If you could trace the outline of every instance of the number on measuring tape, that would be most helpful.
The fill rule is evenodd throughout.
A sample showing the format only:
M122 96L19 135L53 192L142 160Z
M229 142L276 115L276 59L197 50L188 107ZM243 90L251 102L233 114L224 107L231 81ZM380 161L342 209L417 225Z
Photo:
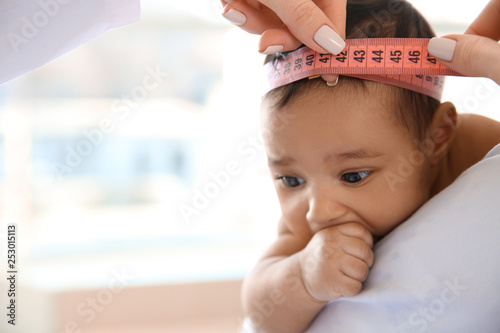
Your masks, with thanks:
M362 63L364 61L365 57L365 51L363 50L357 50L355 51L354 52L354 60L359 62Z
M347 58L347 51L342 51L344 52L340 52L339 55L336 56L335 59L336 60L340 62L345 63Z
M431 63L436 64L436 58L431 56L427 51L427 55L426 60Z
M320 58L319 61L325 64L327 64L329 62L331 55L329 54L320 54Z
M402 52L399 50L393 50L395 51L391 51L390 56L390 60L394 62L399 64L401 60L401 58Z
M417 64L420 60L420 51L416 50L412 51L409 51L409 60L414 63Z
M306 56L306 65L309 66L313 66L314 64L315 55L313 54L308 54L310 55Z
M336 55L320 53L306 47L291 52L281 59L274 63L266 65L268 85L271 89L307 77L314 77L327 73L345 75L385 75L390 80L396 80L413 85L419 85L424 89L431 89L435 87L442 87L443 82L439 75L460 75L440 64L427 50L428 38L367 38L365 39L346 39L346 47L343 51Z
M372 60L379 63L382 63L383 59L382 54L383 56L383 51L381 50L375 50L371 51L374 56L372 56Z
M299 58L295 60L294 72L295 71L300 70L302 67L302 58Z
M290 69L291 65L289 62L284 65L284 69L283 74L286 75L290 74Z

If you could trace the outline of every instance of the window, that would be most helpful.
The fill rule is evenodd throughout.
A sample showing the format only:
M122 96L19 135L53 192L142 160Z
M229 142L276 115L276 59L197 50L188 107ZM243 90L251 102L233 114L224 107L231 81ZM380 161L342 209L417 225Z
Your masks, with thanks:
M256 52L257 38L234 28L220 17L218 9L210 1L183 2L143 0L143 21L110 32L34 72L1 86L0 172L2 217L6 221L19 221L25 278L35 285L57 288L100 285L110 267L125 265L135 272L137 284L239 278L245 275L265 248L275 237L279 208L267 171L264 152L259 136L260 68L264 57ZM498 87L485 79L449 78L444 99L454 101L462 112L480 112L500 120L496 110L500 96ZM437 35L462 31L487 3L470 3L465 14L450 14L449 10L462 9L447 2L445 11L435 9L441 2L413 1L435 24Z

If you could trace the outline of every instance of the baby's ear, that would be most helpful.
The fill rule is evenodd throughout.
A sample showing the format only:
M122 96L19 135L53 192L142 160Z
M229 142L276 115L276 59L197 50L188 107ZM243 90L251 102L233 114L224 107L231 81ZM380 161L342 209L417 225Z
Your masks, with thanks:
M432 164L434 165L440 162L447 154L455 138L458 125L458 115L455 106L449 102L441 103L435 112L428 132L428 137L433 143L434 148L431 157Z

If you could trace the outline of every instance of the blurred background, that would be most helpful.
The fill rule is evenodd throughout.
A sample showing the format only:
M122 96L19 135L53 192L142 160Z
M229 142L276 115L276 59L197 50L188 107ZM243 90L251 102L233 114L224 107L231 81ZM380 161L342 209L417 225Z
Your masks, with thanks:
M19 332L142 332L238 332L242 321L238 295L242 279L275 236L279 211L259 134L260 68L264 57L257 52L258 38L236 29L222 18L219 1L170 1L142 0L142 21L111 31L35 71L0 86L0 240L4 245L7 220L18 223L19 267ZM456 103L460 112L479 113L500 120L500 89L488 79L448 78L443 99ZM477 1L458 6L452 1L411 0L430 21L438 35L463 32L486 4L486 0ZM2 258L6 258L6 246L1 245Z

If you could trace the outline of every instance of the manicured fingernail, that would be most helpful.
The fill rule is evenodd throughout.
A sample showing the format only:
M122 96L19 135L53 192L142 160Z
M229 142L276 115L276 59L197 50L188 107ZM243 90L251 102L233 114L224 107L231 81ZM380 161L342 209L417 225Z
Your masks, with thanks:
M246 21L246 16L242 13L236 10L232 9L231 9L224 13L223 16L225 18L232 23L236 25L243 25Z
M284 47L282 46L284 45L272 45L270 46L269 46L261 53L266 54L274 54L282 51Z
M336 55L340 53L345 47L345 42L333 29L326 25L323 25L318 29L314 35L314 41L329 52Z
M428 49L429 53L436 57L450 62L453 58L455 50L457 43L457 41L451 39L439 37L434 37L429 41L428 45Z
M339 76L338 75L334 81L327 81L326 84L331 87L333 87L337 85L339 80Z

